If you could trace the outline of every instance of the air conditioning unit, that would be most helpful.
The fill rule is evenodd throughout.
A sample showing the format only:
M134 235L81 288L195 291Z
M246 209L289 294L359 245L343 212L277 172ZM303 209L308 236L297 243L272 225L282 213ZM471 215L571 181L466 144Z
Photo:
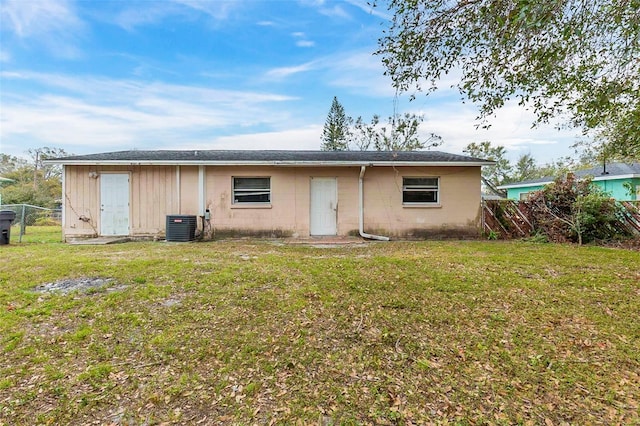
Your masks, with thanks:
M179 242L186 242L195 240L195 232L197 224L197 216L193 215L166 215L166 241Z

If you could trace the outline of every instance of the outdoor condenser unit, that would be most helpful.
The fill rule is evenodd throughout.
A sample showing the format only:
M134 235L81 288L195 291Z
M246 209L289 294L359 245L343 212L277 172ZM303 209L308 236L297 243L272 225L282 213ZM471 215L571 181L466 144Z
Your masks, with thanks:
M166 241L183 242L193 241L195 238L195 232L197 224L197 217L194 215L168 215L166 218Z

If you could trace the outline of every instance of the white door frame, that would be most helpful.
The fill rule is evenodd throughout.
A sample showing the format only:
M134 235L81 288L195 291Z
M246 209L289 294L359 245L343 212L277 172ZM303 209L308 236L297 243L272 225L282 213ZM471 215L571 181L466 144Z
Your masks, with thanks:
M337 220L338 202L337 177L311 177L310 182L310 220L309 229L310 235L337 235Z
M104 173L100 173L100 235L109 236L129 235L130 231L130 173L126 172Z

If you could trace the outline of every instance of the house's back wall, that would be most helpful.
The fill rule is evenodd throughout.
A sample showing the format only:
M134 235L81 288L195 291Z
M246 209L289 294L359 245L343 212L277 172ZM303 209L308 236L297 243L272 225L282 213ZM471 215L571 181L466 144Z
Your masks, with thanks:
M204 208L211 211L210 230L220 234L239 233L269 233L305 237L309 236L310 212L310 177L336 177L338 196L337 217L337 235L346 235L358 229L359 206L358 201L358 187L359 167L296 167L206 166L204 170ZM444 234L457 235L477 235L479 231L480 191L480 167L367 167L364 179L364 231L398 237L417 237ZM66 238L85 237L100 233L100 173L128 173L130 177L130 236L164 236L166 215L177 214L200 215L199 166L65 166L65 217L64 232ZM232 179L234 177L271 177L271 203L267 206L232 205ZM440 177L439 206L407 206L402 203L402 177Z

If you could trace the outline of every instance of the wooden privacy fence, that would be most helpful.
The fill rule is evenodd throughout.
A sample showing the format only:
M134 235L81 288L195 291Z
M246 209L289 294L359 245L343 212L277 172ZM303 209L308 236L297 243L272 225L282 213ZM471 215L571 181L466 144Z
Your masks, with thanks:
M631 233L638 235L640 235L640 201L622 201L618 203L620 203L624 208L622 216L620 218L620 223L623 228L628 230Z
M487 235L492 235L496 237L507 239L528 237L535 233L531 218L531 203L525 201L503 200L484 200L482 208L482 222L483 232ZM623 207L622 212L616 225L619 229L635 235L640 236L640 201L621 201L616 202Z

